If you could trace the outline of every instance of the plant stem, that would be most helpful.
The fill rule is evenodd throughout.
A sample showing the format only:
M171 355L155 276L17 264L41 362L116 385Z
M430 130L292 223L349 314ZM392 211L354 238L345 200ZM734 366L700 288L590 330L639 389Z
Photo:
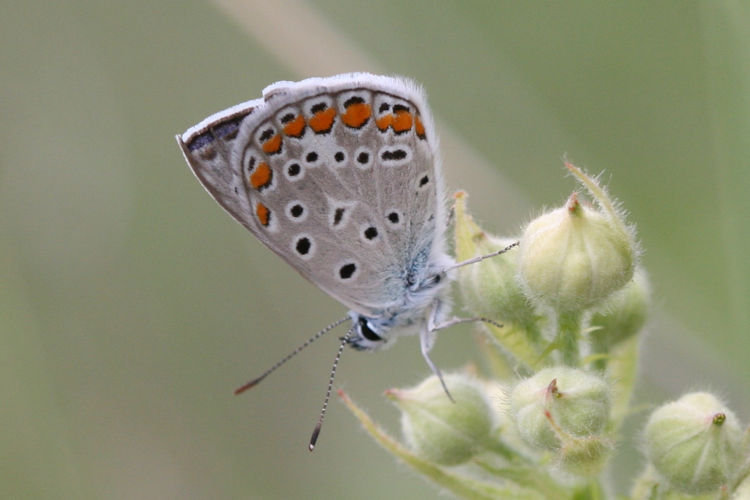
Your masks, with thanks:
M565 365L577 367L579 363L579 351L578 340L580 336L582 313L577 311L569 312L565 312L559 311L557 319L557 336L556 341L562 356L562 361Z

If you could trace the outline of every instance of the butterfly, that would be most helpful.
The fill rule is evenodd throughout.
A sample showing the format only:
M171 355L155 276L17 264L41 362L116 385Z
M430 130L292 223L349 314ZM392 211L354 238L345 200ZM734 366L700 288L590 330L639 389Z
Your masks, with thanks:
M249 389L313 341L349 319L352 324L339 346L321 415L309 445L312 451L320 429L338 362L345 344L359 350L376 350L393 343L400 334L419 334L422 354L430 368L442 380L441 372L428 356L436 331L464 321L490 321L483 318L451 318L449 292L450 270L470 262L456 263L446 250L447 207L434 122L421 87L408 78L352 73L295 82L281 81L264 88L261 98L243 103L208 117L176 138L188 164L208 193L235 219L309 281L350 309L347 316L329 325L259 377L238 388L236 393Z

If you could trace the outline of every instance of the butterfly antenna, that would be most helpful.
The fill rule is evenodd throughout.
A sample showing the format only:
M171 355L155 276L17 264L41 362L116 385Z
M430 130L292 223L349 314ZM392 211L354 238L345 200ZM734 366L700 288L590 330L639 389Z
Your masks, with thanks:
M262 381L266 377L280 367L315 341L350 318L346 316L334 322L333 322L311 337L287 355L258 377L235 389L234 394L238 395L250 389Z
M497 251L487 254L483 255L459 262L453 265L446 268L441 271L444 273L454 269L473 264L480 262L486 259L494 257L502 254L519 245L521 242L517 241Z
M355 328L353 325L344 337L343 336L331 369L326 393L318 421L313 431L309 444L309 451L313 451L319 436L327 409L334 381L337 368L342 355L343 350Z

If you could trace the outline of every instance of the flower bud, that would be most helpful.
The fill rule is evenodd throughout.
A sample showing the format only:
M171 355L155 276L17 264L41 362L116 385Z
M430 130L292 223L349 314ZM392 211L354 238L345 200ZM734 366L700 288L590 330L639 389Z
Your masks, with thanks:
M564 313L587 309L599 303L613 292L621 288L631 279L635 265L635 250L631 235L622 224L614 223L611 218L593 208L582 205L574 192L565 206L544 214L528 224L521 239L519 263L520 277L530 296L542 304Z
M442 465L456 465L466 462L486 447L491 437L491 432L494 426L493 411L482 385L478 380L462 374L451 374L443 376L455 403L447 397L437 376L431 376L412 389L391 389L386 393L402 411L402 428L407 441L414 452L426 459Z
M672 488L683 493L694 495L712 492L725 485L733 478L741 464L741 444L743 435L736 417L723 403L710 393L698 392L688 394L655 410L649 419L645 429L645 446L648 457L655 468L669 483Z
M615 292L607 299L599 310L592 315L589 325L597 329L591 334L601 340L604 346L612 346L638 333L645 324L650 305L650 288L647 275L644 269L637 267L632 280L623 288Z
M610 408L610 398L608 385L599 377L574 368L558 366L541 370L532 377L522 381L516 386L511 395L511 413L514 418L520 434L527 443L539 449L557 451L577 438L586 438L595 437L602 433L608 421ZM589 453L584 449L578 450L570 449L571 454Z
M565 440L563 445L558 453L556 466L563 472L580 476L595 476L600 472L609 456L612 449L612 444L609 439L602 436L597 435L583 438L569 438Z
M514 248L502 254L459 269L459 287L465 303L470 310L478 316L492 318L503 323L512 323L527 329L536 330L536 316L532 305L525 296L517 278L518 249ZM488 234L479 227L468 213L466 207L466 193L460 192L455 195L456 201L454 207L455 221L456 257L459 262L496 252L516 242L518 238L500 238Z

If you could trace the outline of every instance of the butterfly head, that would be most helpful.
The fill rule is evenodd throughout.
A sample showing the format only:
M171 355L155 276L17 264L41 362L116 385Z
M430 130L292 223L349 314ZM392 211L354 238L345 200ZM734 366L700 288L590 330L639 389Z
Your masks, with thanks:
M349 315L352 320L353 331L348 341L349 345L356 350L371 351L379 349L386 345L387 341L387 336L386 332L390 329L385 327L381 318L369 318L354 311L350 311Z

